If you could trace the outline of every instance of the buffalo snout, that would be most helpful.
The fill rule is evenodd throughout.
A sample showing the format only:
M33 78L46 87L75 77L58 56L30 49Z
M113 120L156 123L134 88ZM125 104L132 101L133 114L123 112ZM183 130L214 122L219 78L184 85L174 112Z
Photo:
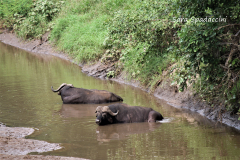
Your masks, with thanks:
M102 122L98 119L95 120L96 124L98 124L98 125Z

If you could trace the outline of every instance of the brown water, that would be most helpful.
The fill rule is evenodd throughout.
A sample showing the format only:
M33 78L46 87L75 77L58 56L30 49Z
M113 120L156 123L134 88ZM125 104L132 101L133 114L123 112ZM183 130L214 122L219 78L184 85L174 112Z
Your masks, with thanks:
M111 81L95 79L86 75L81 72L81 68L64 60L48 55L37 55L0 43L0 121L10 126L32 127L36 129L35 133L27 138L43 140L50 142L61 143L64 148L56 151L44 153L46 155L53 155L70 156L91 159L177 159L240 159L240 132L232 128L222 125L218 125L197 114L180 110L172 107L141 90L130 86L116 83ZM150 107L159 112L162 113L168 123L150 123L118 124L103 126L97 126L95 123L95 110L98 105L63 105L60 96L50 90L51 85L56 88L64 82L73 84L76 87L80 87L90 89L104 89L115 93L121 96L126 104Z

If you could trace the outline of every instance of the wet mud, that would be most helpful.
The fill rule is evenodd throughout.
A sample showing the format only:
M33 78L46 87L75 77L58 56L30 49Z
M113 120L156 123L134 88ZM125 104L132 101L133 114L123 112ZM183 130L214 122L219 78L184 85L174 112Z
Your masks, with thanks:
M29 139L25 139L25 137L33 133L34 129L33 128L13 127L8 127L3 124L0 124L0 159L15 159L19 160L20 159L51 159L56 160L54 159L65 160L69 160L67 159L74 160L80 160L80 158L66 157L50 156L36 155L26 155L32 152L36 152L40 153L45 152L61 149L62 148L60 144L54 143L49 143L44 141Z

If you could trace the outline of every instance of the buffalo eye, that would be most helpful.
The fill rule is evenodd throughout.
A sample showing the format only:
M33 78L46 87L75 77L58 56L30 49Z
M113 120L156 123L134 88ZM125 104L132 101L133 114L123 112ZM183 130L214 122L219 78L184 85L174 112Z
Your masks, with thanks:
M102 117L104 117L105 118L107 114L108 113L102 113Z

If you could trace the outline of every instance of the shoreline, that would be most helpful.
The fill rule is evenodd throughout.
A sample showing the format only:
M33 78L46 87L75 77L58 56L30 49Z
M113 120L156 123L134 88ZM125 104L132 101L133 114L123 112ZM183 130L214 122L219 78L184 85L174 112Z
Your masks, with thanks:
M190 89L188 89L183 92L179 92L176 86L171 86L171 82L168 80L162 80L158 85L152 93L152 95L159 99L166 101L169 104L177 108L183 108L188 109L194 112L198 112L201 115L211 120L222 123L240 130L240 120L238 120L238 115L233 115L228 111L225 110L224 106L216 106L212 107L208 104L206 102L202 101L196 96L192 93ZM38 40L23 41L17 37L14 33L8 33L5 31L0 34L0 41L6 44L28 51L37 54L41 54L52 55L69 61L74 62L68 55L62 52L58 51L48 42L48 38L49 32L43 36L42 41ZM102 79L107 79L107 72L114 69L114 63L107 64L103 64L99 61L92 65L86 65L79 63L80 64L74 63L82 68L82 72L90 76ZM110 80L140 88L145 91L149 93L148 89L141 85L138 81L132 80L131 81L127 80L125 72L120 72L122 73L115 78L111 78Z
M19 159L17 160L24 159L38 159L45 160L49 159L58 160L82 160L81 158L67 157L55 156L35 155L28 155L29 153L36 152L40 153L47 152L55 150L58 150L64 148L57 143L49 143L45 141L30 139L26 139L25 137L32 134L35 130L33 128L17 127L8 127L1 123L0 124L0 159Z

